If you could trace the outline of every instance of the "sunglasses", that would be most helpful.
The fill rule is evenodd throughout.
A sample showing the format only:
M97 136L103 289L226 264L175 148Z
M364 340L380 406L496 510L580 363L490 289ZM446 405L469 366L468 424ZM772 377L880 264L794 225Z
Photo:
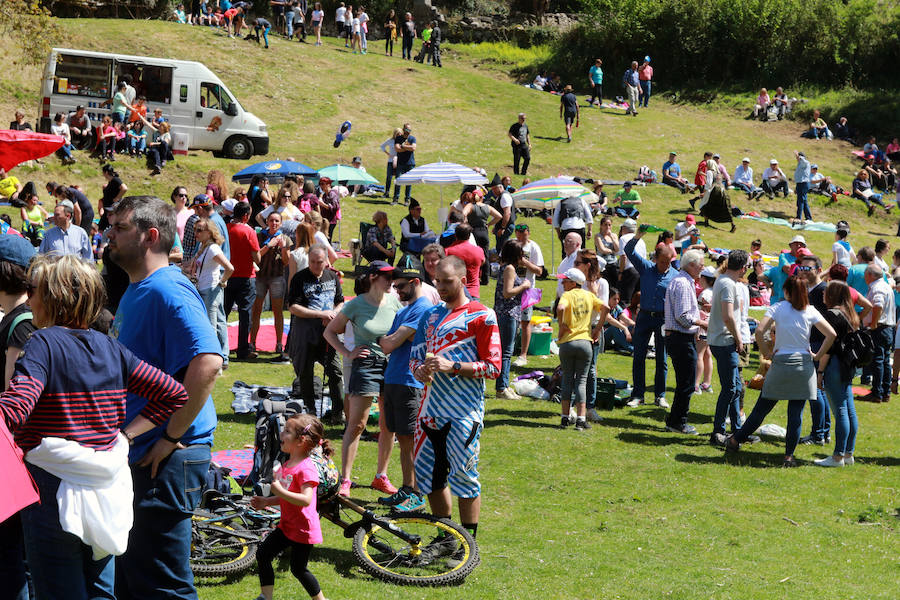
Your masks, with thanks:
M516 226L515 227L515 231L528 231L529 229L530 228L526 225L518 225Z
M37 287L36 285L30 282L29 281L26 285L26 291L28 298L32 297Z
M806 265L802 265L804 266L796 266L796 271L800 271L804 272L806 271L810 271L814 269L814 267Z

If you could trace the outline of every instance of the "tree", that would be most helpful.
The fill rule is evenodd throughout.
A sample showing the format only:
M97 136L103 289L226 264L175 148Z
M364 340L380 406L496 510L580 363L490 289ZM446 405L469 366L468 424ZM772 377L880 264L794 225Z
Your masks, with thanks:
M0 36L9 41L20 46L25 61L30 64L38 64L45 60L49 51L61 36L61 30L52 17L49 11L43 6L39 0L1 0L0 5Z

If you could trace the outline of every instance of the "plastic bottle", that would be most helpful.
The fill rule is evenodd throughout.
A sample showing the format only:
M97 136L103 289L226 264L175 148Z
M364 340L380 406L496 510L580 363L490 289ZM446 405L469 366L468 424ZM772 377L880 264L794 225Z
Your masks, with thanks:
M639 230L645 232L657 233L665 231L665 229L654 225L645 223L639 226Z

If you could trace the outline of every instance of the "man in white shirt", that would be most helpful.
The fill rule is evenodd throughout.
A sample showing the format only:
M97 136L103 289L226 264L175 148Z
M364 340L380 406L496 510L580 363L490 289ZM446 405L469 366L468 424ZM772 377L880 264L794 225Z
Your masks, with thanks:
M339 36L345 38L345 47L349 47L349 39L346 39L345 28L346 8L344 2L341 2L335 12L335 18L336 26Z
M39 252L43 254L49 253L59 255L73 254L86 261L93 262L93 255L90 241L85 230L78 226L71 226L74 214L74 204L68 200L64 200L55 207L53 219L56 226L46 231L40 246Z
M545 273L542 251L536 242L530 239L530 232L528 224L522 223L515 226L515 233L517 241L523 245L523 256L526 261L524 278L531 282L531 287L535 290L535 278ZM531 322L533 307L529 306L522 311L521 322L521 345L519 357L512 363L516 366L523 366L527 364L527 353L530 342L531 332Z
M767 194L770 199L774 198L778 191L782 191L785 198L790 194L786 174L780 169L777 159L770 159L770 166L763 172L763 176L762 186L763 192Z
M875 348L871 365L872 377L871 393L865 396L860 400L875 402L888 402L890 398L891 370L890 363L890 353L893 342L893 328L896 322L893 291L888 283L884 280L882 268L874 263L868 265L864 273L865 281L870 286L866 297L872 304L872 311L865 320L864 325L869 329Z
M568 269L573 268L578 252L582 246L582 241L577 232L568 232L563 240L563 251L565 256L558 266L556 270L557 275L564 275ZM562 279L559 279L556 292L556 301L560 298L564 291ZM555 305L553 312L555 315Z
M750 200L758 198L764 191L753 183L753 170L750 166L750 157L744 157L741 164L736 169L732 181L734 186L748 194Z
M633 237L637 229L637 223L632 219L626 219L620 228L619 237L619 249L617 253L619 260L618 268L619 274L618 288L623 306L628 306L639 280L639 274L623 251L625 246ZM646 245L642 238L635 243L634 253L646 257L647 253Z
M552 224L560 240L564 240L571 231L580 236L580 246L584 247L586 239L592 238L592 227L593 217L590 208L584 200L578 197L571 197L561 200L554 210Z

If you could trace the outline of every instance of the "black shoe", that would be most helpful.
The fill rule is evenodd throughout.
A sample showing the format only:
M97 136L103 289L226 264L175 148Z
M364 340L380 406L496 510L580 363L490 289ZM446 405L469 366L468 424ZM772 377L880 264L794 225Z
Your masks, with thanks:
M825 439L817 439L810 435L802 437L799 441L799 444L806 445L812 445L825 446Z
M794 459L785 459L782 464L783 469L784 468L791 468L798 467L799 463Z
M697 199L695 198L691 198L693 199L689 199L689 203L692 210L696 207L695 206Z
M451 556L459 550L460 548L457 540L449 535L435 537L423 550L428 553L433 557Z
M725 448L727 447L727 442L728 438L724 434L718 433L714 433L710 435L709 443L711 446Z
M749 435L745 441L745 443L754 444L759 443L761 440L760 436L753 435Z
M579 431L592 428L592 425L584 419L578 418L576 420L574 430Z
M685 425L678 427L674 427L666 424L666 430L670 432L677 433L694 436L698 435L699 433L695 427L686 423Z
M561 419L560 424L560 428L564 429L568 427L570 425L570 421L568 416L562 416Z

